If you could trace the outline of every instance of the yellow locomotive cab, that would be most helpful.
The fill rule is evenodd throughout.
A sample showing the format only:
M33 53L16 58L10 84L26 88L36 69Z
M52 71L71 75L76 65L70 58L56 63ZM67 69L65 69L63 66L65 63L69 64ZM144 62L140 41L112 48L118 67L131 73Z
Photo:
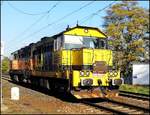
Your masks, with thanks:
M86 98L86 96L82 97L80 92L84 91L81 89L88 86L93 88L102 87L109 87L111 83L111 85L119 85L123 82L120 78L120 72L119 70L115 70L109 71L108 67L112 67L113 65L112 61L113 61L112 55L112 51L107 49L106 46L106 35L99 30L94 28L81 28L75 27L77 28L69 30L66 32L64 32L64 46L62 50L58 52L56 52L59 58L61 57L61 60L59 61L60 65L62 65L64 69L68 67L70 68L69 71L70 74L68 74L67 78L71 80L73 89L76 88L81 90L79 91L72 91L72 94L76 96L78 99L78 97L82 98ZM102 95L100 90L96 90L96 93L94 94L96 98L102 96ZM97 41L101 42L101 47L96 47L96 46L93 42ZM87 93L87 97L89 97L93 94ZM82 88L80 88L78 87L82 87ZM116 81L118 82L113 82Z

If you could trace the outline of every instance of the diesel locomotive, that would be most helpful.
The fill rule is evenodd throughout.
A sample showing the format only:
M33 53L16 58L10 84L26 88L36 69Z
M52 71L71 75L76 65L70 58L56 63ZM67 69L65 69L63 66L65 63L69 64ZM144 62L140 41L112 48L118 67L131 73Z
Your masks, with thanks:
M10 69L9 73L13 81L18 82L23 82L28 84L32 84L38 86L44 87L52 91L65 91L69 92L77 98L79 99L86 98L96 98L112 94L112 92L117 90L122 83L122 79L120 77L120 69L114 69L112 51L107 48L107 37L102 31L95 27L80 26L78 25L70 29L69 27L65 30L53 36L49 37L45 37L41 38L41 40L36 43L32 43L27 46L20 49L16 51L11 54L12 57L10 65Z

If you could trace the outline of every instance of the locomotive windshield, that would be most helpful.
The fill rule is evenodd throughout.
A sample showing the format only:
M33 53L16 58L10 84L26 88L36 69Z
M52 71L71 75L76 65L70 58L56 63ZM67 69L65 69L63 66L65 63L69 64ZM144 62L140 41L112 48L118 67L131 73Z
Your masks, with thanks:
M102 49L106 48L106 40L101 39L93 37L89 37L75 36L65 36L64 45L64 49L68 49L79 48L84 48L82 47L87 48L101 49L102 47Z

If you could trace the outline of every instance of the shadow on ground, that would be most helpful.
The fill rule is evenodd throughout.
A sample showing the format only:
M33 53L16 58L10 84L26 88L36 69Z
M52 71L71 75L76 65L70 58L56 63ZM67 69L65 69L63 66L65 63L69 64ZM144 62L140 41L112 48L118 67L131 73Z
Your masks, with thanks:
M43 93L47 95L55 97L62 100L63 101L74 103L78 103L80 101L78 100L72 95L70 94L72 93L65 92L61 92L55 91L51 92L51 91L45 88L37 86L34 86L30 84L23 83L19 83L9 80L8 79L9 82L14 84L22 86L26 88L30 88L29 89Z

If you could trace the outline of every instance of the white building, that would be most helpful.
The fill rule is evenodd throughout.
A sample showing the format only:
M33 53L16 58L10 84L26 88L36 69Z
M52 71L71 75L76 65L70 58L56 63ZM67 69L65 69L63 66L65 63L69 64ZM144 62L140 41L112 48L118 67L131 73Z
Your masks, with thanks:
M149 64L141 63L139 64L133 64L132 69L133 67L132 78L132 84L135 85L149 85L150 84L149 81Z

